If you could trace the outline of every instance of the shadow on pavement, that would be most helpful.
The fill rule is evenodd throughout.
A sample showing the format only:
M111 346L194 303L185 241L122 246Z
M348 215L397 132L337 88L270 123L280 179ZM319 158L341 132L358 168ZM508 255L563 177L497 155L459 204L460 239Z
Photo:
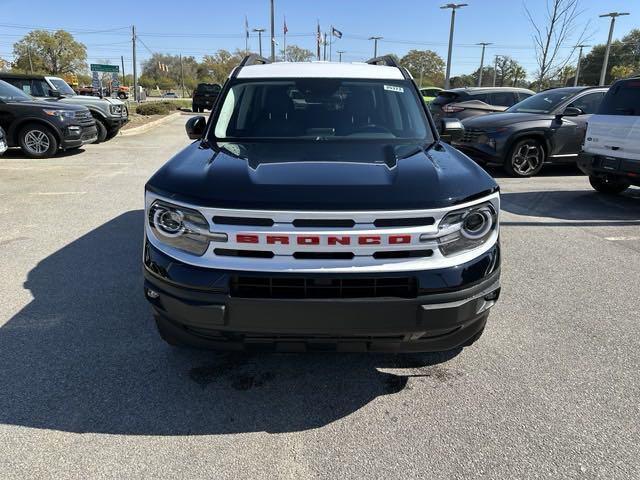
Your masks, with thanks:
M3 159L17 159L34 160L29 157L19 148L9 148L4 154L0 156L0 161ZM61 150L52 157L50 158L57 158L72 157L82 153L86 150L82 148L75 148L77 149L65 150Z
M460 351L429 355L262 355L228 354L173 349L162 342L156 332L148 306L142 295L141 255L143 211L130 211L92 231L41 261L28 275L25 285L34 297L31 302L0 328L0 423L81 433L88 432L120 434L168 435L211 434L260 431L275 432L299 431L323 426L351 414L382 395L400 393L412 376L432 377L435 382L455 381L460 375L451 368L437 365L456 356ZM403 374L386 373L379 368L411 369Z
M536 225L569 226L573 225L584 226L629 225L640 225L640 189L632 187L620 195L605 195L592 190L546 191L503 193L501 197L501 208L505 211L519 215L564 220L569 222L530 222L508 221L501 222L502 225Z

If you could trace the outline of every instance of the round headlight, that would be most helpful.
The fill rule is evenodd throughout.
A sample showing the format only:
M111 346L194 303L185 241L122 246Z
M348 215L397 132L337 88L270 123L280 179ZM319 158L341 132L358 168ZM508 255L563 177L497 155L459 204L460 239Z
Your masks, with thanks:
M463 236L469 239L474 240L482 238L491 230L493 221L492 216L492 212L487 208L482 208L482 209L470 211L464 218L462 224L461 232Z
M183 213L178 210L172 210L156 209L153 221L160 234L170 237L176 237L181 235L184 231L184 225L183 223L184 217Z

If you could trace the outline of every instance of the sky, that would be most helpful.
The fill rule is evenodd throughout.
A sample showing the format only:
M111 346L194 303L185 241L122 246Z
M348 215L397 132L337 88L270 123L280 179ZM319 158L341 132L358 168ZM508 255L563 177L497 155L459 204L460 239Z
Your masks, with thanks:
M131 25L135 25L140 39L137 56L139 64L155 52L188 55L200 58L219 49L234 50L245 46L245 14L251 29L259 27L268 29L263 41L265 57L268 52L269 0L193 0L186 2L159 0L132 0L121 2L106 2L31 0L0 0L0 57L11 61L13 43L34 28L66 29L87 46L88 63L120 63L120 57L124 56L126 73L132 72ZM366 39L371 36L382 36L377 53L394 53L401 56L411 49L432 49L446 59L451 11L438 8L446 1L426 0L275 0L277 42L282 46L283 21L285 16L288 29L287 44L295 44L315 52L315 31L318 20L324 32L332 25L343 33L343 39L335 39L334 51L344 50L343 61L362 61L373 56L373 42ZM531 36L533 30L524 13L524 3L528 6L535 18L544 18L546 0L463 0L470 5L457 11L451 75L470 73L479 66L480 50L476 42L491 42L486 54L487 62L495 55L509 55L519 61L532 77L536 68L535 53ZM615 11L630 12L630 16L617 18L614 38L620 38L634 27L640 26L640 0L580 0L583 13L580 19L583 24L589 23L587 44L605 43L608 35L609 18L598 18L599 14ZM258 51L258 39L252 35L249 48Z

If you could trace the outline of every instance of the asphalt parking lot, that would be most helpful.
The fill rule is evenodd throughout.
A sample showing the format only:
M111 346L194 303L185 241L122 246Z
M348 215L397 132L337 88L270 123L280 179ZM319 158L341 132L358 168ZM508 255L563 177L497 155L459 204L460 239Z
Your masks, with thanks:
M188 142L181 117L150 132L85 147L85 153L32 161L13 151L0 158L0 210L3 226L0 235L0 479L64 478L296 478L575 478L640 479L640 188L612 198L594 193L585 178L572 168L548 168L534 179L499 178L503 193L503 292L481 340L464 351L433 355L244 355L175 350L160 341L142 291L141 261L143 186L150 174Z

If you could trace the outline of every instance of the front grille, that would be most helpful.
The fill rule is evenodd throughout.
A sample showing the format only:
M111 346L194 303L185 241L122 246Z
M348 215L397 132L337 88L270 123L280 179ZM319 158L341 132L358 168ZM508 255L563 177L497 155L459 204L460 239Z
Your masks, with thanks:
M363 278L299 277L235 276L231 278L230 293L232 297L249 298L296 299L369 298L384 297L413 298L417 297L417 282L415 277L383 277Z
M76 111L75 114L75 119L80 121L84 120L91 119L91 113L88 111Z
M460 142L463 143L476 143L481 136L485 134L485 132L481 130L475 129L465 129L464 135L463 136Z

